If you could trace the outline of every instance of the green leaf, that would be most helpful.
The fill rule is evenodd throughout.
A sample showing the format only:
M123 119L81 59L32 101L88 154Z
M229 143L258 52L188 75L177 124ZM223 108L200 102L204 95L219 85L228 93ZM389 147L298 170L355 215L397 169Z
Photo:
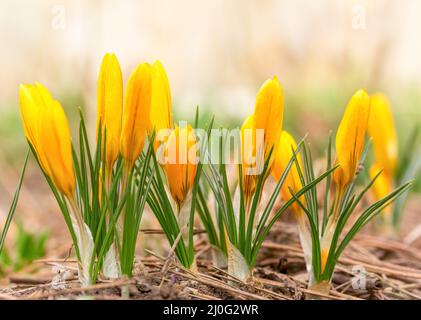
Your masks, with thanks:
M29 150L26 155L22 171L19 178L18 185L14 194L12 202L8 212L4 227L3 228L1 232L0 241L0 253L2 251L8 230L9 228L15 212L18 201L23 180L25 173L28 160L29 152Z

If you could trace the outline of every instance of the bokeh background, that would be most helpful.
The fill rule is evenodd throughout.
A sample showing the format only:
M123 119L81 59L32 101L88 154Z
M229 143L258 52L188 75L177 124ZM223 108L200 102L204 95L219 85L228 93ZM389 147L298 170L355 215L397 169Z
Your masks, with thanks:
M367 1L301 0L210 0L206 1L188 0L169 1L67 0L0 0L0 7L0 217L4 220L28 146L22 134L18 103L18 84L40 81L61 101L69 117L73 130L77 124L77 107L81 105L91 124L92 137L96 111L96 77L103 54L109 51L115 52L121 64L125 81L139 62L161 60L166 70L170 81L175 119L192 119L197 104L203 112L215 114L218 125L236 127L253 110L254 98L261 84L268 78L277 75L284 89L286 102L284 126L298 137L308 133L316 151L325 145L329 131L336 128L348 99L358 88L366 88L369 92L384 91L391 100L400 139L405 140L413 127L421 123L421 43L418 38L421 27L421 2L416 0L371 0ZM35 164L31 160L18 209L17 216L26 228L40 230L67 237L59 212Z

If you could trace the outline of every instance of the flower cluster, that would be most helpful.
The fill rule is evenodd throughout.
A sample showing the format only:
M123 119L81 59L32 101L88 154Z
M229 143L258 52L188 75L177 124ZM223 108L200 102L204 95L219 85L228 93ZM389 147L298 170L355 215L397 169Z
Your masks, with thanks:
M253 114L246 118L239 132L240 158L232 175L222 153L217 164L210 161L208 137L214 122L210 120L203 135L198 135L199 117L197 112L194 126L186 123L178 126L173 121L169 81L160 62L139 64L129 78L124 92L121 68L115 54L105 54L100 68L98 80L96 138L95 150L91 150L84 118L81 112L77 144L72 140L68 121L60 103L39 83L20 86L20 105L25 136L54 194L72 237L79 263L80 282L85 285L95 282L99 276L114 278L132 275L139 229L143 212L147 207L155 215L171 247L169 258L174 254L182 267L197 273L196 256L193 238L196 212L207 233L217 267L226 267L232 276L242 281L251 281L257 256L264 241L279 217L290 209L296 220L312 290L327 290L338 258L354 235L381 211L390 216L390 204L409 189L410 183L396 179L397 163L397 140L392 117L387 99L381 93L370 96L363 90L359 90L351 97L337 131L334 158L330 139L326 155L326 170L316 174L310 150L304 138L297 144L291 134L283 129L284 92L276 76L264 82L257 95ZM367 132L373 141L375 158L369 172L370 182L361 190L359 179L367 151ZM361 209L361 202L369 189L375 197L367 208ZM221 135L218 142L222 151L229 137ZM323 188L323 202L318 195Z

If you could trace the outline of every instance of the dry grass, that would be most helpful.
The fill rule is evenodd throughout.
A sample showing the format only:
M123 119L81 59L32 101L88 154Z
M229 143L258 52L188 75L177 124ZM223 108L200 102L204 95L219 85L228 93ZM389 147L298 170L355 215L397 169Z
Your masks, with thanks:
M121 279L114 281L103 280L87 288L81 288L77 280L76 261L67 259L69 248L64 246L53 253L65 258L37 260L33 265L17 274L10 274L0 290L0 299L121 299L121 287L129 287L130 299L207 299L211 300L226 299L276 299L281 300L302 299L315 293L306 289L306 275L303 257L294 225L287 222L278 222L263 247L254 276L254 282L245 284L231 277L225 271L213 267L209 258L208 246L202 233L197 235L196 248L200 254L198 258L198 274L193 274L180 266L173 260L167 261L159 255L147 250L147 255L137 262L134 279ZM341 258L336 269L332 289L328 295L317 294L318 298L339 300L346 299L421 299L421 249L407 245L402 242L371 235L367 229L365 234L357 236ZM356 271L362 268L366 271L365 290L355 288ZM415 211L411 218L419 218ZM154 230L145 230L150 234Z

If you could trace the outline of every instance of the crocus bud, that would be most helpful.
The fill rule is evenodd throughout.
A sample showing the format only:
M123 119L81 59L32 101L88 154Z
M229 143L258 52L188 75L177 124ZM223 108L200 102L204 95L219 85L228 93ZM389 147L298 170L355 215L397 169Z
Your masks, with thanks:
M107 176L109 175L119 154L119 149L121 130L122 107L123 99L123 84L122 75L119 63L115 55L107 53L104 57L101 66L98 79L97 102L97 133L102 134L102 143L105 148L106 155L105 156ZM100 124L102 128L98 128Z
M368 125L368 134L372 139L374 150L376 163L381 166L385 174L392 178L395 174L398 155L398 142L392 113L389 102L386 96L380 93L372 95L370 100L371 106L370 115Z
M73 198L75 190L75 177L73 165L70 130L66 116L59 102L54 99L45 87L38 83L34 85L20 85L20 107L24 130L27 138L34 150L41 166L46 175L50 178L59 191L69 198Z
M363 90L359 90L352 97L347 106L336 135L336 163L340 165L334 172L333 177L336 184L342 190L353 180L356 174L357 168L364 145L366 132L370 110L370 100L368 94Z
M180 128L177 125L169 137L165 145L164 153L166 161L163 167L167 177L170 192L179 209L181 208L193 186L196 174L197 166L197 144L195 135L193 129L190 125Z
M273 149L270 163L272 163L276 153L279 139L282 129L284 106L284 96L282 88L276 76L274 78L267 80L262 86L257 94L254 115L254 126L256 130L264 130L264 158L266 161L272 148Z
M152 83L152 92L150 116L151 124L150 132L154 129L156 133L154 146L155 152L161 144L167 139L173 126L171 103L171 96L168 78L162 65L158 60L152 66L153 70Z
M282 128L284 101L283 92L278 79L275 77L266 81L262 86L257 94L254 113L245 120L241 129L241 139L242 171L243 189L246 205L248 208L256 187L258 177L262 173L266 161L269 161L266 176L270 173L272 165L277 149ZM271 159L268 158L271 153Z
M145 142L147 132L150 127L151 90L152 80L152 67L148 63L143 63L138 66L131 76L128 82L124 102L124 106L121 137L120 142L120 151L128 167L132 167L134 163L142 152Z

